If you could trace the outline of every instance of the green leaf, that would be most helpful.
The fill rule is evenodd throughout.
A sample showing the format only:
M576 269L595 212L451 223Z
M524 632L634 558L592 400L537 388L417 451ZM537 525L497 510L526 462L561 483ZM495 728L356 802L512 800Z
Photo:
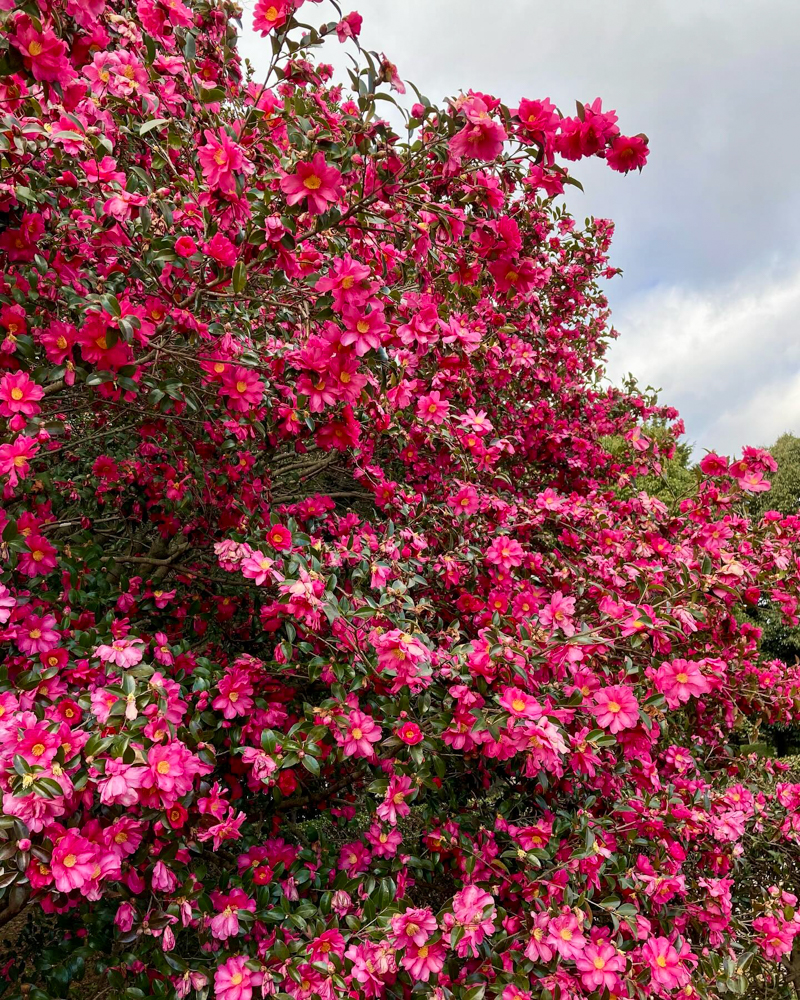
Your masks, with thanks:
M234 291L238 293L244 289L247 277L246 266L243 260L239 260L236 264L233 270L232 281Z
M154 129L162 126L171 120L167 118L155 118L157 119L152 119L140 125L139 130L139 135L142 136Z

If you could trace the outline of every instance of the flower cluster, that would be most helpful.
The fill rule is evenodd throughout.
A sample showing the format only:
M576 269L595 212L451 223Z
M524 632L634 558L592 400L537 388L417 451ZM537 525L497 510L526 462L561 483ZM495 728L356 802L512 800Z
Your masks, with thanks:
M611 222L596 218L581 229L557 200L573 179L566 164L594 156L622 174L646 165L647 137L624 134L598 99L565 116L549 98L502 100L473 90L437 107L425 98L401 106L405 85L385 54L360 50L361 16L340 11L320 27L312 0L258 0L252 16L273 55L266 82L248 77L236 49L238 7L227 0L0 0L0 644L0 922L29 921L0 970L7 996L62 997L86 967L103 973L108 996L343 999L426 994L441 1000L718 996L777 986L800 926L793 858L800 840L800 786L782 762L762 758L758 726L800 717L800 666L765 660L744 610L761 605L797 625L800 596L800 518L772 513L753 523L746 500L768 488L775 461L760 449L702 459L693 490L667 499L645 491L673 454L683 427L677 413L635 387L607 388L601 378L611 328L600 280L610 277ZM314 53L328 39L357 46L350 91ZM406 124L401 137L381 113L388 101Z

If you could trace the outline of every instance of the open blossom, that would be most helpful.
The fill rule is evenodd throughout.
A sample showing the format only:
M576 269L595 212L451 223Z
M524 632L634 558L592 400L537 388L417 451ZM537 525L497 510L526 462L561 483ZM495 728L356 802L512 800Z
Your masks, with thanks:
M530 961L547 963L552 960L554 952L552 947L548 940L549 936L548 929L551 917L546 913L538 913L535 917L530 937L527 943L524 954Z
M253 708L253 701L252 696L254 692L253 686L248 672L234 668L226 672L218 685L219 694L212 703L212 707L221 712L226 719L233 719L239 716L247 716Z
M461 957L469 956L478 957L478 948L487 934L492 934L495 929L494 921L496 913L494 898L487 892L474 885L469 885L454 896L452 915L447 915L455 925L462 927L464 932L456 947L457 954Z
M524 556L524 549L518 541L506 535L500 535L493 539L486 553L485 558L487 563L498 566L502 569L509 570L522 564Z
M376 810L379 818L392 825L396 825L399 819L410 814L410 807L408 801L414 790L411 778L406 775L394 775L390 780L383 800Z
M444 966L448 949L442 940L426 942L421 945L412 944L407 947L400 963L414 981L428 982L432 974L438 974Z
M441 394L437 389L428 394L420 397L417 406L417 416L424 422L433 424L437 426L442 425L447 418L450 408L450 404L446 399L442 399Z
M411 908L391 918L391 927L398 947L404 948L414 944L421 947L437 929L437 921L430 908Z
M19 571L30 577L43 576L51 572L57 566L56 555L56 550L44 536L36 534L31 534L25 539L26 549L19 554L17 567Z
M591 709L599 726L606 729L615 734L625 729L637 726L639 719L639 704L631 689L624 686L610 686L597 690L594 695L594 704Z
M32 416L39 412L40 408L37 402L44 397L44 389L38 385L24 372L14 372L5 374L0 381L0 416L10 417L17 413L26 416Z
M264 36L284 25L293 8L292 0L257 0L254 10L253 28Z
M132 639L120 638L109 644L104 644L97 647L96 654L104 663L110 663L123 668L129 668L141 662L146 647L140 639Z
M549 625L555 628L560 628L568 636L575 635L576 628L572 617L575 613L575 597L565 597L560 591L556 591L552 596L549 603L542 608L538 614L539 622L544 625Z
M653 982L669 990L685 985L689 979L689 972L682 963L681 958L668 938L656 936L648 939L642 947L641 952L642 959L647 965L651 973Z
M464 128L450 140L450 149L453 154L459 157L487 160L494 160L502 150L507 134L501 123L492 118L484 101L475 96L462 103L460 110L465 115L467 122Z
M239 955L227 959L224 963L217 967L214 977L214 988L216 1000L251 1000L253 995L252 980L252 972L246 967L247 956Z
M688 702L692 696L699 696L710 691L710 685L708 680L702 673L696 662L679 659L663 663L657 672L655 678L656 686L665 696L669 708L676 708L682 703Z
M374 823L366 833L366 838L372 846L374 857L394 857L402 843L402 834L396 829L383 829L379 823Z
M547 942L562 958L575 960L585 948L587 943L577 919L574 913L567 911L553 918L548 925L548 935Z
M0 584L0 624L7 623L16 604L16 600L5 585Z
M16 32L11 37L11 41L16 46L35 79L39 81L57 81L65 84L73 74L71 67L67 58L67 47L50 26L41 31L37 31L26 14L16 20Z
M25 479L30 469L30 462L39 449L38 443L32 438L20 434L11 442L0 444L0 475L8 476L8 486L12 488L16 486L21 479Z
M219 188L225 192L233 192L235 188L235 174L240 173L252 173L255 166L245 157L243 148L232 140L225 129L221 127L215 133L207 128L204 132L206 144L198 149L198 156L206 183L211 187Z
M245 578L253 580L256 585L261 586L268 580L275 579L276 575L273 569L274 561L259 550L253 550L241 563L241 570L242 574Z
M281 181L281 189L286 196L287 205L293 206L306 199L308 211L313 214L321 214L332 204L338 201L342 192L342 174L335 168L327 165L323 153L318 152L307 162L298 163L294 174L287 174Z
M423 734L419 726L415 723L408 721L401 724L395 732L398 738L407 745L412 746L416 745L424 739Z
M411 666L426 662L430 659L430 652L425 645L415 637L398 629L393 629L376 636L372 640L378 655L378 665L381 670L406 670Z
M615 991L619 984L619 973L625 972L626 958L607 942L599 941L588 943L581 953L575 957L575 963L581 975L581 981L588 990L600 990L606 988L611 991Z
M375 753L372 744L381 741L381 729L370 716L358 711L353 711L349 717L345 734L343 738L343 752L345 756L354 756L374 759Z
M618 135L613 138L610 146L606 153L606 161L611 168L619 172L626 173L633 169L641 169L647 162L649 151L646 138L642 136L636 136L630 137Z
M68 892L82 887L93 878L97 865L97 850L94 844L74 831L70 830L55 843L50 864L56 887L59 891Z
M247 412L260 404L263 398L264 386L257 372L252 369L241 366L236 366L225 371L219 391L220 395L227 397L227 404L230 409L236 412Z

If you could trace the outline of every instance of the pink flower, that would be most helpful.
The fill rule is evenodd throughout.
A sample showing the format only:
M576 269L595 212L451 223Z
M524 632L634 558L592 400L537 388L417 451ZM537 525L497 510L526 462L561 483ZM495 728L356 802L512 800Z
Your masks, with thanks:
M594 695L594 704L590 709L595 716L598 725L615 734L624 729L635 727L639 720L639 703L630 688L623 686L610 686L597 690Z
M408 721L400 725L394 732L400 740L407 745L411 746L416 745L423 740L423 734L419 726L415 723Z
M388 333L389 328L385 318L383 308L369 303L362 305L346 305L343 314L343 321L346 328L339 336L340 343L344 346L353 346L356 357L361 357L372 349L378 349L381 345L381 335Z
M541 609L538 614L539 622L544 625L549 625L555 628L560 628L566 636L573 636L576 630L572 617L575 612L575 597L564 597L560 591L556 591L552 596L548 605Z
M375 753L372 744L381 740L381 729L371 717L355 709L349 717L345 736L343 738L343 752L345 757L354 756L374 759Z
M340 959L343 957L345 948L343 935L337 929L330 929L325 931L308 944L308 951L311 957L312 961L330 963L330 957L334 956Z
M355 841L344 845L341 849L339 859L339 868L345 871L351 879L354 875L362 873L368 869L371 861L371 855L369 849L360 841Z
M759 493L769 491L771 487L771 483L764 479L763 473L756 471L749 471L737 479L737 482L741 489L749 493Z
M773 916L755 918L753 922L753 929L757 934L756 943L768 959L775 961L779 960L785 955L789 954L792 950L795 933L800 929L796 923L781 923Z
M0 382L0 415L10 417L17 413L26 416L32 416L39 412L38 400L43 399L44 391L42 387L38 385L24 372L15 372L4 375Z
M344 43L350 38L358 37L361 31L363 17L358 13L353 11L341 19L336 26L337 36L341 44Z
M31 438L20 435L14 441L0 445L0 475L9 475L8 486L14 488L20 479L25 479L30 468L30 461L39 449L38 443Z
M231 369L227 369L222 378L222 383L219 391L220 395L228 397L227 405L233 412L246 412L260 405L263 399L264 387L257 372L252 369L241 366L236 366Z
M206 144L198 149L197 154L206 183L213 188L218 188L227 193L235 193L235 173L252 173L254 169L253 164L245 158L243 149L231 139L224 128L220 127L216 134L210 130L204 130Z
M322 293L331 292L333 297L333 308L342 313L345 306L363 303L371 294L371 286L369 280L371 273L369 266L353 259L348 253L341 258L335 259L329 272L318 279L316 285L316 291Z
M246 965L247 958L241 954L230 958L216 969L214 978L215 1000L252 1000L252 974Z
M574 913L567 911L549 921L547 943L564 959L576 959L586 946L586 940L582 934L580 926Z
M261 586L269 579L275 579L275 574L272 568L274 565L274 560L268 557L259 550L254 550L241 562L241 571L243 576L248 579L252 579L256 585Z
M144 643L138 639L119 638L111 644L97 646L96 655L105 663L111 663L123 668L129 668L141 662L145 649Z
M151 878L152 890L169 894L173 892L178 884L177 876L159 859L154 866Z
M121 902L115 916L114 923L122 934L127 933L132 928L136 914L134 907L129 902Z
M689 973L681 963L681 959L676 950L668 939L664 937L650 937L641 948L641 958L649 967L653 982L660 986L671 990L686 984L689 979Z
M600 990L607 988L615 993L619 980L617 974L624 971L626 963L625 957L621 954L609 943L601 940L597 942L590 942L575 959L576 966L581 973L581 981L587 990Z
M532 961L537 962L548 963L552 960L554 952L548 940L548 929L551 917L546 913L538 913L535 918L530 937L525 949L525 956Z
M556 108L548 97L541 100L534 100L522 99L518 108L513 112L519 119L524 131L539 140L550 139L557 129L560 118Z
M182 235L176 239L174 246L175 252L181 257L186 258L190 257L197 252L197 245L190 235Z
M647 138L642 135L630 137L620 135L613 138L610 146L606 153L606 161L611 168L619 172L626 173L633 169L640 169L646 164L649 153Z
M20 552L17 569L28 577L45 576L55 569L57 564L56 555L56 550L43 536L36 534L30 534L26 540L27 551Z
M470 98L460 107L467 119L466 126L450 140L450 149L454 156L484 160L493 160L501 153L507 134L501 123L491 118L485 103L480 98Z
M398 948L405 948L413 945L422 946L437 929L437 921L430 908L413 908L391 917L391 926Z
M97 864L96 846L70 829L64 836L57 841L54 847L50 864L56 887L60 892L69 892L82 886L93 879Z
M378 665L380 670L405 670L411 665L415 665L430 660L430 651L415 637L398 629L392 629L386 632L376 636L372 640L378 655Z
M11 35L11 41L19 50L26 66L37 81L55 81L66 83L74 75L66 55L66 44L57 37L53 29L48 27L41 32L35 30L28 15L24 15L17 19L16 35Z
M238 251L235 245L226 237L221 233L217 232L211 239L203 245L203 250L206 255L210 257L223 267L234 267L238 256Z
M487 563L498 566L505 571L522 565L524 555L524 549L518 541L506 535L501 535L494 538L486 552L485 559Z
M379 823L373 823L366 834L366 838L372 846L373 854L377 857L394 857L402 842L402 835L398 830L394 829L384 830Z
M663 663L656 673L655 682L657 689L664 694L669 708L677 708L681 703L688 702L691 697L707 693L711 690L710 683L702 673L697 663L681 659Z
M479 509L478 494L474 487L470 486L463 486L456 494L452 495L447 498L447 503L456 513L460 514L469 515L474 513Z
M437 426L443 424L449 413L450 405L448 401L441 398L441 393L436 390L426 395L419 398L417 406L417 416L423 421L427 423L432 423Z
M492 934L495 929L494 919L496 914L495 904L493 896L475 885L469 885L454 896L451 921L465 930L456 947L456 951L459 957L465 957L469 954L478 958L478 948L487 934Z
M401 965L406 969L413 980L417 981L428 982L431 974L439 974L444 964L447 953L447 949L442 939L420 945L412 945L408 946L401 960Z
M16 604L16 600L5 585L0 584L0 624L7 623Z
M483 409L477 412L471 406L464 414L459 416L458 421L461 427L466 430L470 430L477 434L483 435L488 433L494 428L486 413Z
M57 646L59 641L59 633L52 627L56 625L56 618L52 615L47 615L40 617L30 614L18 628L16 639L17 644L22 651L28 654L45 652Z
M705 475L712 476L718 476L727 473L729 464L728 459L711 452L704 456L700 463L700 469Z
M290 0L257 0L254 12L253 28L263 36L280 27L285 23L291 10Z
M327 210L328 206L338 200L342 193L342 174L335 168L327 165L323 153L319 152L312 157L311 161L298 163L295 173L283 177L280 184L281 190L286 196L287 205L293 206L307 198L307 209L312 214L320 214Z
M536 719L541 718L543 711L541 706L535 698L516 687L504 689L499 704L512 715L519 718L531 718Z
M390 780L383 801L378 807L376 811L379 818L392 825L396 825L398 820L411 812L407 801L413 790L411 778L406 775L393 775Z
M219 694L212 703L213 708L222 712L224 718L230 720L240 716L248 716L253 708L253 701L252 697L254 690L248 672L233 668L228 671L219 682L218 686Z
M289 551L292 547L292 535L289 529L282 525L278 524L273 524L267 532L267 540L272 547L279 551Z

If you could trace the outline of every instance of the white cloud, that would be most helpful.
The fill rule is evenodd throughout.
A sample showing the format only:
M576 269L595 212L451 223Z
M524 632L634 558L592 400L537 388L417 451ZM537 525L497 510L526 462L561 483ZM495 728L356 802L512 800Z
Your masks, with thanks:
M689 439L702 448L735 453L743 444L770 445L782 432L800 428L800 266L781 274L757 273L712 291L694 292L678 287L653 289L625 302L615 313L614 323L621 335L610 350L609 375L616 380L629 371L643 384L662 389L661 400L678 408L685 420Z

